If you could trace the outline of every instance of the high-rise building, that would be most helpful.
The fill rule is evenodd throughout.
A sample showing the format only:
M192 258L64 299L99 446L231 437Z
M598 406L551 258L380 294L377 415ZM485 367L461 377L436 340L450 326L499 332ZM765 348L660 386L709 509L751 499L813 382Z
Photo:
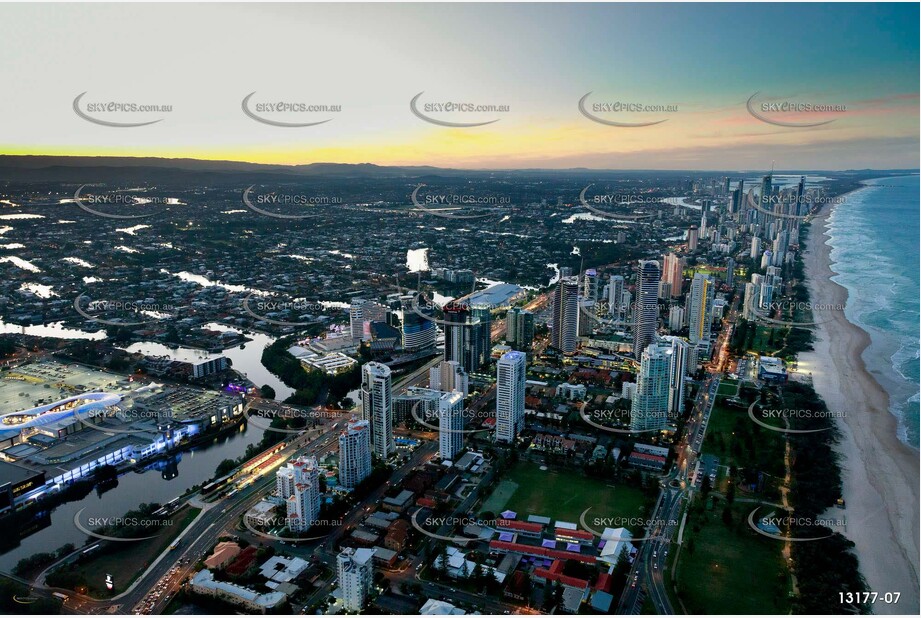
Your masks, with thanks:
M430 388L434 390L447 392L454 391L458 391L466 398L469 393L469 380L468 375L457 361L443 361L438 365L431 368L429 372L429 380Z
M437 331L433 321L424 317L411 306L416 301L411 297L402 299L402 311L400 315L400 329L402 346L405 352L416 352L434 347L437 336Z
M370 422L371 428L371 440L372 452L382 459L387 459L395 450L393 435L393 422L391 370L386 365L373 361L365 364L362 368L362 384L361 388L362 408L362 419Z
M755 234L751 239L750 255L752 259L758 259L761 253L761 238Z
M553 299L553 304L550 346L567 354L575 352L577 344L578 328L578 279L574 277L561 277L557 284Z
M508 311L506 317L506 341L513 349L521 351L529 351L533 345L534 331L534 316L532 312L516 307Z
M474 323L474 336L478 339L477 350L478 353L476 370L481 369L489 364L492 345L491 334L491 323L492 321L491 310L488 304L479 305L474 303L471 308L471 316Z
M760 293L756 284L750 282L746 282L745 287L743 301L742 315L743 319L750 321L754 318L753 312L755 304Z
M345 611L357 613L363 610L373 582L373 564L372 560L375 550L364 548L345 548L337 555L337 574L342 597L342 601Z
M496 401L496 440L509 443L513 443L524 427L525 390L526 372L526 355L518 351L512 351L504 354L499 360L497 366Z
M689 341L694 344L703 341L709 341L714 293L714 285L711 276L700 273L696 273L693 279L689 296L688 307Z
M387 307L371 300L357 298L352 300L349 310L350 328L350 332L352 339L366 339L370 338L370 332L367 324L373 321L382 321L386 319Z
M598 324L598 320L594 319L597 314L598 309L595 301L581 298L579 300L580 310L578 316L578 324L577 333L579 337L592 335L594 327Z
M671 358L671 346L661 343L653 343L644 349L641 355L640 369L637 375L636 388L631 407L631 430L636 431L663 430L667 429L669 417L669 405Z
M463 450L465 421L464 414L464 397L460 392L452 391L442 395L439 402L439 454L442 460L454 460L457 454Z
M597 300L598 296L598 284L599 280L597 272L595 269L587 269L584 274L583 281L583 289L582 294L583 298L592 301Z
M608 293L609 315L616 319L622 316L623 306L624 279L623 276L617 275L611 275L609 280Z
M286 503L287 525L292 531L298 532L306 530L315 524L318 519L320 508L320 501L319 466L315 457L301 457L287 464L276 472L276 486L279 496Z
M439 402L443 391L417 387L408 387L405 393L393 397L394 423L420 422L437 425Z
M688 229L687 236L687 247L688 251L695 251L698 246L699 231L697 225L693 225Z
M683 279L684 260L673 253L669 253L663 256L662 277L662 281L670 284L670 297L677 297L681 295Z
M689 371L689 353L690 347L687 341L678 337L668 336L662 338L663 344L670 346L669 357L669 396L668 403L671 419L676 419L683 411L685 396L685 379Z
M371 473L371 430L369 422L364 420L359 421L353 419L339 435L339 484L346 488L354 488Z
M728 286L733 287L734 283L735 269L736 264L735 260L731 256L727 259L726 282Z
M444 356L445 360L458 362L467 373L478 371L483 364L484 356L483 346L484 338L480 319L472 316L470 310L462 304L448 303L443 308L444 315L445 349ZM489 348L484 352L488 354ZM486 332L488 337L488 326Z
M639 359L643 351L653 340L656 332L658 317L658 310L657 295L661 271L658 262L653 260L640 260L638 266L637 273L636 294L634 304L634 336L633 351L635 359Z
M672 331L678 331L682 329L684 324L684 309L678 305L673 305L669 311L669 329Z

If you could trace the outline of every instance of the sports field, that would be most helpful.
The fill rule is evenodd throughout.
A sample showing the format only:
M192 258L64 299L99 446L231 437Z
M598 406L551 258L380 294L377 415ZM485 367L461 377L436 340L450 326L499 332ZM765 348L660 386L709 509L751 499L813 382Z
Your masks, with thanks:
M647 510L643 493L638 489L621 484L617 486L598 479L589 478L577 472L546 470L541 470L537 464L523 462L515 465L484 503L480 511L497 514L506 509L515 511L520 519L525 519L529 515L538 515L569 522L578 523L581 515L586 509L591 508L585 519L592 528L594 518L632 518L643 517Z

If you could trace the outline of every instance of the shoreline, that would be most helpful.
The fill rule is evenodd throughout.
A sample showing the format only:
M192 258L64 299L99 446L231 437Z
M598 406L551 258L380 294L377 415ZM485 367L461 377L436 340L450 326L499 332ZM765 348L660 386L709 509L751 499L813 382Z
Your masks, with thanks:
M919 610L919 465L918 452L900 440L898 420L890 410L890 396L868 370L862 355L872 341L864 329L848 321L843 311L835 311L829 321L816 325L814 351L799 353L800 363L813 369L812 380L814 388L831 410L844 412L846 416L836 422L842 436L835 449L839 455L842 474L842 493L846 502L844 535L855 544L854 550L860 562L860 571L872 592L901 592L899 604L887 605L878 601L871 610L879 614L917 614ZM811 302L845 307L849 290L830 279L837 274L832 265L828 220L836 205L823 210L812 220L803 257Z

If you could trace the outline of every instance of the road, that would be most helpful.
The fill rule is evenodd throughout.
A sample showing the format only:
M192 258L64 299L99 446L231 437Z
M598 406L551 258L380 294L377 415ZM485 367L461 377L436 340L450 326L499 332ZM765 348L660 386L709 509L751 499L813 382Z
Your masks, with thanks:
M720 383L720 372L725 365L728 352L728 346L737 313L737 298L716 341L716 361L708 365L710 372L702 382L680 441L676 446L677 456L672 469L662 482L663 488L650 518L651 523L647 530L648 541L640 543L637 554L628 577L628 583L617 606L617 614L640 614L643 603L648 594L657 614L669 615L676 613L666 590L668 583L665 571L667 566L669 550L678 531L683 509L700 479L696 478L693 485L688 483L688 475L694 468L699 457Z

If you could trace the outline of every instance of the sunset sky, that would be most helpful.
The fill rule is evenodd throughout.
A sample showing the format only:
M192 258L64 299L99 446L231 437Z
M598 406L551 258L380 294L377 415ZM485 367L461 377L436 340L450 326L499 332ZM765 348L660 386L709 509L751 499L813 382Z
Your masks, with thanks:
M353 162L471 168L764 169L774 160L779 169L915 168L919 167L919 5L816 4L538 5L239 5L4 5L0 5L0 77L4 86L0 104L0 153L187 157L272 163ZM85 92L82 103L115 101L173 106L171 112L96 117L120 121L162 119L158 124L130 128L101 126L80 118L72 108L75 96ZM340 105L342 112L263 116L285 121L332 121L314 127L285 128L263 124L244 115L240 101L253 91L255 100ZM499 121L482 127L448 128L425 122L410 112L410 99L424 91L421 101L508 105L509 112L431 116L454 122ZM746 100L759 91L758 102L793 101L847 106L839 113L770 114L786 122L808 123L833 119L832 123L810 128L787 128L759 121L746 110ZM590 103L620 102L678 106L671 113L597 113L604 119L630 122L668 120L650 127L613 127L591 121L579 113L578 100L591 90Z

